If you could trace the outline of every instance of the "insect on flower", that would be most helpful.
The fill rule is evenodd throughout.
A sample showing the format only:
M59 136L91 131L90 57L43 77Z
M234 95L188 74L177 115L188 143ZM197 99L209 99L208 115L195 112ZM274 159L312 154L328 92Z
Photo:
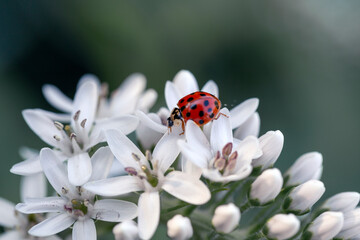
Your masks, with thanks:
M219 112L221 105L220 99L209 93L201 91L197 91L187 95L179 100L177 104L178 108L174 108L171 113L170 117L167 119L169 132L171 132L172 126L180 126L180 123L183 131L180 135L184 134L185 128L185 123L189 120L194 121L197 125L202 126L215 119L217 119L222 115L228 118L228 116L224 114Z

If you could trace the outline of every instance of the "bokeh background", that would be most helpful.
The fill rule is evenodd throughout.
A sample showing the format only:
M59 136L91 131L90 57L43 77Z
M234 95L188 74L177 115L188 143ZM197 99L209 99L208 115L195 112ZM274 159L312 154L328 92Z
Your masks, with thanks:
M154 111L164 104L164 88L166 80L171 80L180 69L189 69L196 77L201 87L209 79L215 80L220 88L220 99L230 108L250 97L258 97L260 101L259 112L262 120L261 135L269 130L281 130L286 138L284 148L276 166L285 171L301 153L317 150L324 155L323 180L327 189L325 197L341 191L360 190L359 172L360 168L360 126L360 1L354 1L105 1L2 1L0 3L0 123L1 129L0 196L15 202L19 201L19 177L11 174L9 170L13 164L21 161L17 151L21 145L40 149L44 145L31 131L22 119L21 110L28 108L41 108L53 110L44 100L40 87L45 83L55 84L69 96L73 97L78 79L85 73L95 73L103 82L109 82L111 89L115 89L126 76L134 72L140 72L146 75L149 87L158 90L159 98Z

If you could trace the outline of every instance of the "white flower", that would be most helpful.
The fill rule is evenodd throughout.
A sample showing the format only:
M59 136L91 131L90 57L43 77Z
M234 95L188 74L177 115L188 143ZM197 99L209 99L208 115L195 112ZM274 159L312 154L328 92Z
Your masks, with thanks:
M177 73L172 82L167 80L165 90L165 98L169 113L176 107L179 100L183 97L193 92L199 91L198 84L193 74L186 70L182 70ZM245 101L232 109L230 113L232 117L231 124L232 129L238 128L238 127L246 122L255 112L258 106L259 102L258 98L253 98ZM160 132L164 133L167 131L166 122L153 121L153 120L148 118L144 113L138 112L137 114L140 118L148 127ZM214 81L210 80L202 87L201 91L210 93L217 97L219 96L219 92L218 87ZM209 129L211 128L211 124L207 124L204 126L204 130L208 136ZM252 130L250 134L256 133L256 130Z
M184 217L178 214L179 215L176 215L171 219L167 222L167 233L169 237L175 240L184 240L189 239L192 237L193 233L193 229L191 225L190 219L186 217Z
M234 133L234 137L241 140L245 139L248 136L253 136L258 137L260 129L260 117L258 113L256 112L255 112L243 123L236 129Z
M179 150L176 143L179 134L165 134L155 147L151 158L149 151L146 158L143 154L124 134L116 130L107 130L106 136L109 146L117 159L121 162L125 169L129 174L129 176L123 176L87 183L84 188L94 193L105 196L114 196L137 191L144 191L140 196L138 203L139 210L138 223L140 237L147 239L153 235L159 223L160 211L160 198L159 191L164 190L175 197L191 204L198 205L205 203L210 199L210 192L204 183L190 175L179 171L173 171L164 175L179 154Z
M343 192L337 194L326 200L322 207L331 211L337 211L346 212L352 210L358 205L360 198L360 194L357 192Z
M157 98L157 94L155 90L149 89L145 91L146 83L146 78L142 74L136 73L127 77L123 82L111 95L109 99L107 99L108 92L108 88L106 84L101 84L98 78L94 75L90 74L86 74L79 80L78 87L79 88L84 84L91 82L97 86L98 90L98 95L95 97L99 99L98 106L95 119L116 117L128 114L133 114L138 109L147 112L154 104ZM44 96L51 105L61 111L70 114L74 107L74 102L64 94L55 86L50 84L43 85L43 92Z
M27 230L33 225L37 223L43 219L43 216L38 214L28 215L23 214L16 211L14 204L4 199L0 198L0 225L7 229L4 234L0 234L0 239L20 239L29 240L33 238L27 234ZM46 181L43 173L39 173L28 176L21 177L21 192L20 190L21 199L23 200L30 197L44 197L46 193ZM51 238L40 238L45 240L59 240L60 238L56 236L52 236Z
M267 203L272 200L280 193L283 183L283 179L281 173L278 169L274 168L272 169L268 169L266 170L252 183L250 193L250 199L258 204L262 205Z
M290 238L296 234L299 231L300 227L300 222L296 217L295 215L291 214L276 214L276 215L272 217L267 221L266 226L264 232L269 238L273 239L282 240Z
M329 211L323 213L314 220L306 231L310 232L311 237L310 237L306 239L317 240L328 240L333 238L334 237L339 233L342 228L344 220L343 215L341 212L335 212Z
M92 172L92 167L90 158L87 152L91 147L104 140L103 130L116 128L127 134L135 130L138 124L138 119L134 116L129 115L108 119L100 120L93 126L97 102L97 87L95 83L89 81L82 84L76 92L74 101L71 121L70 125L65 126L59 122L55 122L42 113L37 110L26 110L22 112L25 120L29 126L43 141L57 149L56 153L61 160L68 160L68 173L70 182L74 185L80 186L89 180ZM41 171L38 157L14 165L10 172L18 174L27 174L34 173L34 165L37 171Z
M252 163L253 167L262 167L262 169L265 169L271 166L275 163L279 156L282 150L284 142L284 137L280 130L276 130L278 131L269 131L265 134L263 135L259 138L260 144L261 149L263 153L259 158L253 160Z
M232 232L236 227L239 223L241 215L240 212L239 208L234 205L233 203L228 203L230 204L218 206L215 210L214 216L213 216L212 220L212 224L215 228L217 232L228 233Z
M301 155L289 169L285 174L284 178L288 178L286 184L286 186L290 186L297 185L301 184L307 181L312 179L319 180L322 172L323 166L322 167L323 158L321 154L317 152L312 152Z
M135 222L131 220L126 220L128 221L125 221L116 225L113 229L113 233L115 237L115 240L135 240L139 239L138 234L138 228Z
M325 191L325 189L324 185L321 181L315 180L310 180L293 189L288 196L285 201L284 208L288 210L297 214L303 214L309 211L312 206L319 200Z
M73 225L73 231L72 233L73 239L96 239L96 231L93 219L114 222L132 219L136 217L137 211L136 205L132 203L119 200L108 199L100 200L94 202L94 195L79 187L74 186L69 182L66 169L62 162L50 148L43 148L40 153L40 161L45 174L50 183L59 195L59 197L35 198L26 199L24 203L17 204L16 209L21 212L27 214L51 212L55 214L38 224L34 226L29 230L29 234L40 237L49 236L53 235L66 229ZM93 180L101 179L106 177L112 164L113 156L108 147L103 147L94 153L91 159L94 169L91 178Z
M344 239L349 239L354 237L360 234L360 208L356 208L356 209L343 213L344 215L344 222L343 226L341 230L336 236L337 238Z
M242 141L237 140L233 138L230 119L231 115L227 109L223 108L220 112L230 117L221 117L213 122L211 131L210 144L205 135L197 125L192 121L187 122L185 131L186 141L179 140L178 143L181 149L182 154L189 160L202 169L202 172L205 177L213 181L222 182L236 181L245 178L251 173L252 169L251 163L252 159L259 157L261 152L258 139L253 136L249 136Z

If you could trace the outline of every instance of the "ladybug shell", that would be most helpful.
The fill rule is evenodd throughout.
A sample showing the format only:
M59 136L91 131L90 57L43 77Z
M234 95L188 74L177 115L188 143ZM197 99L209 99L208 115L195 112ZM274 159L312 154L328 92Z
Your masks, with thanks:
M180 99L177 104L180 110L185 121L192 120L200 126L202 126L207 123L214 119L217 115L221 106L221 102L218 98L211 94L206 92L199 91L190 94Z

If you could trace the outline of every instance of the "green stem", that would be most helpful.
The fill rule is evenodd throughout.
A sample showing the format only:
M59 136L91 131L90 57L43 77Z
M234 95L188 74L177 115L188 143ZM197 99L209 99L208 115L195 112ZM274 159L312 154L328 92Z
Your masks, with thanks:
M189 215L190 217L191 213L198 207L196 205L192 205L190 206L185 210L183 215L188 217Z
M224 204L227 200L237 188L242 182L243 181L239 181L235 183L234 183L226 194L222 199L222 200L219 201L217 205L219 206L220 205Z
M177 210L190 205L189 203L184 202L176 206L163 210L163 213L169 213L173 211Z

